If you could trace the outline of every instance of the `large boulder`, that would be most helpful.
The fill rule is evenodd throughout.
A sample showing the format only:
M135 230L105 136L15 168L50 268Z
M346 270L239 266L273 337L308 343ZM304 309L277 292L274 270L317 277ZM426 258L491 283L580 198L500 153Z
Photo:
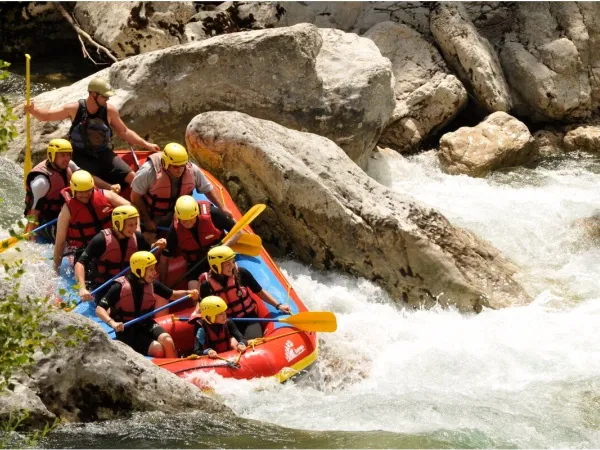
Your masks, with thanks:
M389 60L384 58L371 40L337 30L317 28L313 25L304 24L292 27L230 34L129 58L112 66L106 73L117 95L110 100L120 111L125 123L140 134L162 144L173 140L182 142L186 125L198 113L213 110L237 110L280 123L291 128L308 131L329 137L341 146L355 162L364 166L394 108L393 75ZM43 94L35 99L38 104L55 107L85 96L87 79L71 86ZM40 123L33 119L33 136L39 152L51 137L64 136L68 128L68 121L60 125L61 131L57 132L58 123ZM24 142L22 137L11 144L12 151L22 152ZM23 120L17 125L23 129Z
M401 152L406 152L418 148L422 141L437 130L448 124L461 110L467 103L467 93L462 84L454 75L450 74L439 52L416 31L407 25L400 25L389 21L377 24L364 35L374 41L382 55L390 59L396 82L395 86L396 106L393 114L380 139L380 143L391 147Z
M517 103L517 112L539 121L550 121L554 120L577 121L587 118L595 112L600 105L600 53L596 50L600 39L600 4L593 2L517 2L516 7L515 31L505 35L505 42L500 51L500 58Z
M196 12L193 2L93 2L86 2L78 1L75 6L73 13L80 26L99 43L110 49L117 58L121 58L166 48L181 43L185 25Z
M257 203L266 203L268 208L253 224L253 228L265 239L317 268L341 270L379 283L397 300L413 306L454 305L464 311L478 311L484 306L495 308L530 301L513 277L517 269L493 247L470 232L453 226L438 212L405 196L394 193L372 179L356 166L334 142L323 137L288 129L273 122L259 119L237 112L210 112L196 116L187 128L186 143L189 150L204 166L220 178L242 209Z
M485 176L489 171L523 164L535 160L534 149L534 141L526 125L513 117L503 112L497 112L489 116L482 122L475 127L463 127L454 132L448 133L441 138L438 156L443 169L450 174L467 174L471 176Z
M470 90L479 104L489 112L503 111L508 112L512 106L511 95L496 53L489 41L480 35L468 16L462 4L438 2L431 8L430 23L431 31L443 54L446 61L455 72L459 78Z
M54 331L69 338L76 329L88 337L75 346L62 346L46 355L39 352L36 356L36 362L28 376L21 376L12 392L0 401L0 420L5 420L12 410L22 412L27 409L33 412L31 425L47 422L56 417L69 422L83 422L125 417L136 411L159 411L173 413L185 410L203 410L208 412L231 413L228 408L203 394L198 387L157 366L124 344L113 340L96 324L76 313L57 312L51 314L41 326L42 331Z
M567 131L564 137L563 144L565 151L585 151L591 153L600 153L600 125L588 125L574 126Z

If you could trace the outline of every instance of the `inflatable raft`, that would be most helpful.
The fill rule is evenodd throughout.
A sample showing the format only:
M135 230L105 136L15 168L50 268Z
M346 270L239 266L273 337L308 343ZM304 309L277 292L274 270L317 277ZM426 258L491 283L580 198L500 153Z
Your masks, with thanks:
M195 325L187 321L195 309L190 301L159 314L154 318L173 338L181 358L174 359L160 358L151 359L155 364L171 372L201 385L196 376L211 370L224 377L240 379L250 379L260 377L272 377L282 382L305 370L316 360L318 353L316 333L299 330L281 322L263 322L263 338L254 340L243 355L233 351L220 354L218 359L192 355L195 337ZM236 262L250 271L263 288L267 290L278 302L289 304L294 314L308 310L263 247L257 257L237 254ZM203 171L221 197L223 202L233 214L238 221L242 216L229 194L219 181L208 172ZM98 323L113 337L112 329L96 316L94 302L82 302L72 310ZM61 276L63 280L63 292L74 292L75 281L73 275L72 262L64 258L61 268ZM169 266L169 276L167 282L169 286L184 274L186 265L182 257L176 257ZM266 304L255 295L260 318L276 318L282 314L271 306ZM133 157L129 150L116 152L134 168ZM148 153L139 151L137 155L141 165L145 160ZM194 197L198 200L207 200L205 196L194 191ZM165 304L165 300L157 296L157 306ZM187 288L184 282L176 287L182 289ZM252 233L251 227L246 227L245 231ZM128 191L122 194L128 197Z

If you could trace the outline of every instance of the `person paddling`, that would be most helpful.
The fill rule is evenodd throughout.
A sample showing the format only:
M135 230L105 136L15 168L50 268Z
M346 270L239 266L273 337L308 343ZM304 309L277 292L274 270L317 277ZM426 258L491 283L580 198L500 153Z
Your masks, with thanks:
M54 256L54 267L57 273L62 260L65 243L75 252L75 261L80 256L91 239L102 230L111 226L111 214L114 207L131 204L128 201L113 192L96 188L91 173L80 169L71 176L70 187L62 189L61 194L65 201L58 218Z
M130 259L131 271L128 275L117 278L108 291L97 303L96 310L96 315L116 331L117 339L127 344L139 353L157 358L177 358L177 351L171 336L151 318L126 328L124 323L154 310L156 302L154 294L173 300L189 295L196 302L199 295L197 290L173 290L156 280L157 276L156 266L157 261L153 254L147 251L138 251L132 255Z
M287 314L291 314L290 306L277 302L270 293L263 289L250 272L246 269L237 265L235 261L235 252L229 247L224 245L212 248L208 253L207 257L210 269L199 277L200 287L200 294L202 298L214 295L223 299L227 305L227 316L231 318L257 318L258 308L249 291L255 293L266 303L278 310ZM254 339L262 336L262 329L259 322L244 322L238 326L246 339Z
M139 213L135 207L131 205L117 206L111 213L112 228L103 230L92 239L75 265L75 278L80 287L79 294L82 301L88 301L93 299L88 288L93 289L104 283L128 266L131 256L138 251L148 251L155 246L162 249L166 246L166 239L161 239L150 246L139 230ZM86 272L92 274L93 279L86 282ZM95 294L98 298L103 296L102 291Z
M47 150L47 158L35 166L29 173L26 179L25 216L31 219L28 223L25 231L30 232L35 228L57 218L65 201L60 192L69 185L72 174L80 168L71 159L73 150L70 142L64 139L52 139L49 144ZM99 178L94 177L95 184L101 188L113 190L118 193L120 189L119 185L110 185ZM42 230L42 235L53 242L56 234L56 225ZM31 234L30 239L35 240L37 235Z
M197 307L198 311L201 315L201 327L197 330L194 349L194 353L198 355L207 355L211 358L216 358L219 353L223 353L230 350L237 350L243 353L246 349L247 341L241 333L235 323L227 318L227 305L220 297L212 296L208 296L201 301Z
M114 153L111 141L114 129L118 136L129 144L141 146L152 152L160 151L159 145L148 142L126 126L116 108L107 102L115 93L107 80L95 77L91 79L88 85L88 98L66 104L56 109L37 108L33 101L24 109L40 121L53 121L71 119L72 123L69 133L69 138L74 150L73 159L78 166L112 184L131 184L134 177L134 173L127 163Z
M235 221L223 212L206 201L197 201L192 196L186 195L179 198L175 205L175 217L166 239L167 244L159 263L159 274L162 282L166 282L169 264L172 258L178 254L182 254L188 265L186 270L191 271L188 275L188 289L198 289L199 285L198 280L199 275L209 269L206 259L207 253L211 246L219 242L225 234L227 230L231 230L235 225ZM200 260L204 260L203 264L196 265ZM234 242L236 235L229 242ZM192 270L193 266L197 267Z
M171 143L165 146L163 152L151 155L138 171L131 185L132 189L131 198L132 202L140 212L142 217L143 228L149 241L155 240L157 225L168 227L172 222L175 203L180 196L192 194L194 188L200 193L205 194L208 199L226 214L231 217L231 213L224 205L219 197L213 190L213 186L204 175L198 166L189 161L187 150L181 144Z

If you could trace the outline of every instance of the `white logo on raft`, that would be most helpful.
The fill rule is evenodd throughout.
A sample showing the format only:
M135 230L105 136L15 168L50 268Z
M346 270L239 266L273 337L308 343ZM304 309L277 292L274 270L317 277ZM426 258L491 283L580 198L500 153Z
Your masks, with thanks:
M294 349L293 346L294 345L292 341L288 340L285 345L285 356L287 361L289 362L294 359L305 351L305 349L304 345L300 345L298 348Z

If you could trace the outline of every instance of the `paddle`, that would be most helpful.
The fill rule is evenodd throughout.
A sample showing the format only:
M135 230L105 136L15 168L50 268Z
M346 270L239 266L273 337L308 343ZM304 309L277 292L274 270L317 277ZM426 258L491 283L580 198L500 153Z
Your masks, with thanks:
M152 311L125 323L124 322L124 327L126 328L132 325L143 321L151 317L157 313L171 307L181 303L187 300L191 295L187 295L174 301L156 309ZM113 330L110 332L114 332L114 328Z
M128 272L131 268L131 266L129 265L121 271L110 279L98 287L93 290L93 291L89 294L93 296L102 289L107 286L111 283L116 279ZM158 250L158 247L156 247L152 249L151 248L150 252L153 253ZM81 298L77 303L78 304L82 303L81 302Z
M18 237L11 237L4 239L0 242L0 253L4 252L4 251L18 243L20 240ZM22 237L26 237L32 233L38 232L48 226L52 225L58 221L58 218L57 218L42 225L29 232L23 234Z
M28 111L26 114L26 150L25 154L23 167L24 173L24 185L27 189L27 177L30 172L32 168L31 151L31 144L30 121L30 114ZM30 104L30 62L31 58L29 54L25 54L26 64L26 104L28 108Z
M303 331L318 332L334 332L337 328L337 323L335 315L331 312L307 311L290 316L281 318L233 318L233 322L279 322L288 324Z
M262 239L258 235L246 233L242 233L240 237L236 243L229 246L237 253L238 253L250 256L257 256L261 253L262 249ZM171 229L170 228L157 226L157 230L167 232Z
M135 163L137 169L141 168L140 167L139 161L135 152L132 145L130 143L129 147Z
M263 204L257 204L252 207L236 224L227 234L220 242L222 244L240 231L246 226L254 220L267 206ZM174 286L184 279L198 267L206 260L206 256L201 259L181 277L174 283L171 285Z

